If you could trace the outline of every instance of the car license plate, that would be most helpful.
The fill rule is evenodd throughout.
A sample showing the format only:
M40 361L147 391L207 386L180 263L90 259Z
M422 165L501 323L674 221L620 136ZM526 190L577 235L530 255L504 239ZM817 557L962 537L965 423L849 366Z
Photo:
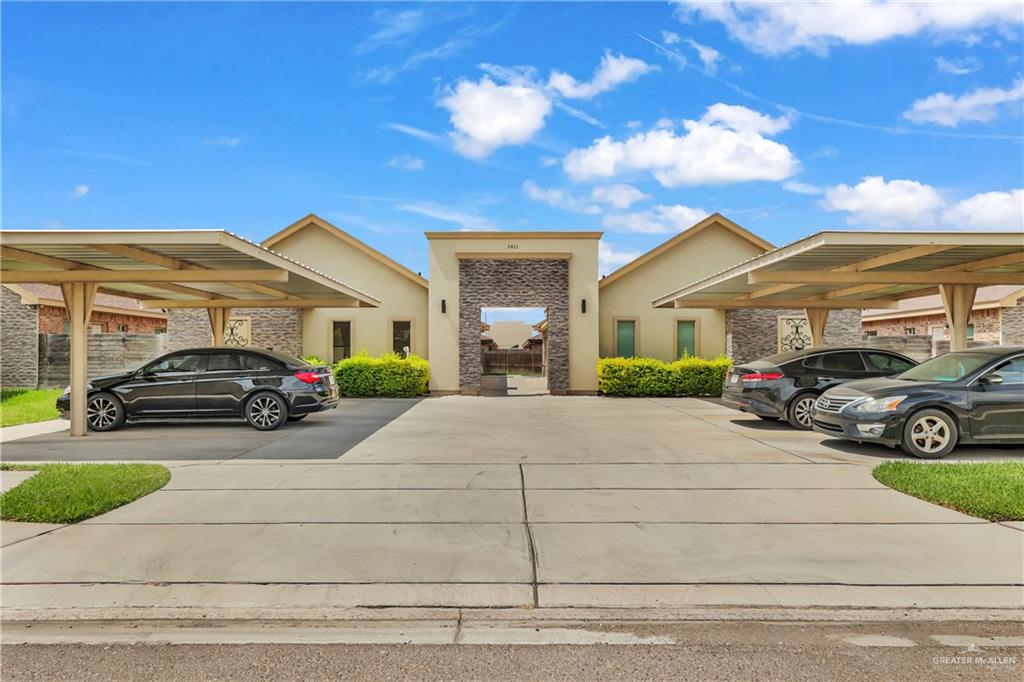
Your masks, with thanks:
M733 374L731 378L731 383L735 384L739 382L739 378L740 378L738 374Z
M327 383L332 386L335 385L336 381L335 377L332 372L327 375Z

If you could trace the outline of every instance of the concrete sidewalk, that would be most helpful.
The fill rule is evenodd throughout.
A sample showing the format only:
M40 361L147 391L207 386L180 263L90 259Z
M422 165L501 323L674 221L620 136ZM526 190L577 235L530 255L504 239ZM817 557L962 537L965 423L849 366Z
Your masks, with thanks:
M733 606L1021 609L1024 605L1024 532L1018 527L989 523L888 490L871 478L871 467L898 452L832 441L748 418L707 401L536 397L501 399L455 397L422 401L333 460L317 459L328 447L314 440L303 461L246 460L171 462L172 480L163 490L95 519L7 545L3 551L3 602L9 614L51 611L213 614L241 610L265 614L281 610L367 607L650 608ZM1013 451L994 449L960 456L1005 457Z

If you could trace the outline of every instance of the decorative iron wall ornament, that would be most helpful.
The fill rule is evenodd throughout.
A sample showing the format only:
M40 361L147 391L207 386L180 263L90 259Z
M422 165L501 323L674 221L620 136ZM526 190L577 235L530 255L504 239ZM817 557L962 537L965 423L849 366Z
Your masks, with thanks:
M224 343L227 346L251 346L251 318L230 318L225 332Z
M796 316L779 316L778 321L778 352L799 350L812 346L812 339L810 333L809 323L806 317Z

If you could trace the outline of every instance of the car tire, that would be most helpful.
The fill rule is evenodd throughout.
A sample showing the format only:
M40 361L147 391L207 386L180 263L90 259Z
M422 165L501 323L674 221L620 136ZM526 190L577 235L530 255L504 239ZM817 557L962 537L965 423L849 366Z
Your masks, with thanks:
M288 417L289 422L290 421L300 421L307 417L309 415L307 414L303 414L299 415L293 415Z
M797 394L790 402L786 411L786 419L790 426L799 430L810 430L812 427L811 416L813 412L814 404L818 397L818 395L812 392L804 392Z
M779 420L779 417L773 416L759 415L755 415L759 418L766 421L775 421Z
M89 429L98 432L112 431L121 428L126 420L126 411L123 404L119 398L111 393L101 392L89 397L87 401L86 420Z
M939 459L945 457L955 448L959 436L955 420L942 410L934 409L924 409L909 415L904 424L901 446L906 453L922 459Z
M262 392L255 395L245 404L245 417L250 426L258 430L265 431L275 430L288 420L288 410L286 402L277 393L267 392Z

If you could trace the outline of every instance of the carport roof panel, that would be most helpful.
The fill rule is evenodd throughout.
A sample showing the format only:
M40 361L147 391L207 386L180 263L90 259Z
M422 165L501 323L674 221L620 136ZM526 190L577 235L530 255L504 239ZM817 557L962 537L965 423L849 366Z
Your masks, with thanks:
M874 299L891 301L920 295L942 283L941 272L1020 273L1024 284L1024 258L1016 257L1024 252L1024 236L1011 232L864 232L824 231L756 257L654 300L654 307L672 307L676 301L684 301L690 306L703 301L719 303L756 294L752 300L771 308L774 302L824 296L837 306L845 299L860 301ZM864 269L863 273L900 272L935 273L933 282L891 285L871 285L872 289L854 292L850 283L827 283L811 281L797 285L756 284L748 282L750 273L817 272L835 270L858 271L857 264L906 251L914 247L941 247L933 252L921 248L922 254L897 259L892 263ZM1001 257L1003 261L983 267L985 261ZM768 293L768 289L778 289L778 293Z
M0 230L0 245L6 248L79 264L87 269L147 271L166 271L174 268L154 262L166 259L187 263L183 269L287 271L287 282L276 282L271 286L286 297L305 300L351 298L356 305L375 307L380 304L376 298L312 268L223 230ZM171 291L142 282L103 283L103 288L113 293L122 293L138 298L156 298L177 301L188 301L196 298L184 293ZM260 293L251 287L240 287L227 282L195 284L187 281L187 287L200 289L218 297L237 299L241 301L271 301L278 297ZM22 260L5 251L3 269L11 272L44 271L53 272L61 267ZM147 258L141 259L125 253L116 253L102 249L103 245L134 248L146 252Z

